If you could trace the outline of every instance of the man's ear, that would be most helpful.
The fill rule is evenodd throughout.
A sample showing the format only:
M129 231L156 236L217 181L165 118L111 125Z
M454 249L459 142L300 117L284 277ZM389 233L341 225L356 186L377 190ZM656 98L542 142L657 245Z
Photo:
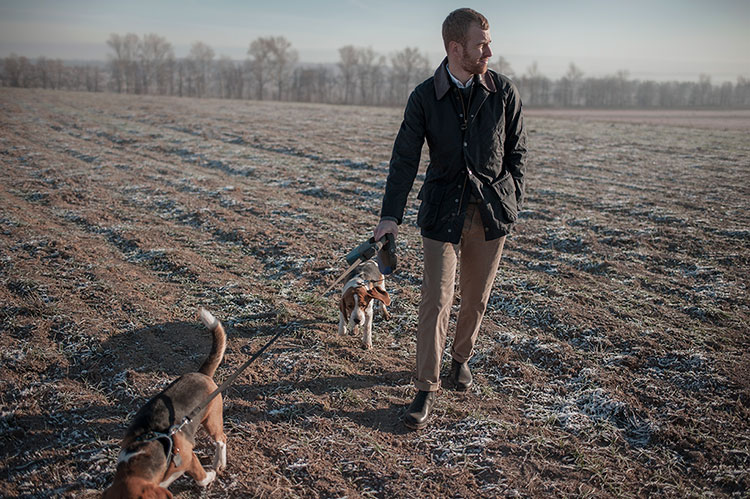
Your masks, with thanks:
M448 54L451 55L458 57L462 57L463 55L463 47L459 42L455 41L449 41L448 46Z
M388 293L384 290L374 287L367 293L372 297L381 301L387 306L390 306L391 301Z

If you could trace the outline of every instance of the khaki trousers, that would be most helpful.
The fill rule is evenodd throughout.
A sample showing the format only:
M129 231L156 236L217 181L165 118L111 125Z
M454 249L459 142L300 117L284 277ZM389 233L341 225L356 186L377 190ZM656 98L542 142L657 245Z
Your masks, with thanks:
M472 203L467 210L466 219L459 244L445 243L423 237L424 267L417 331L417 377L414 384L418 390L435 391L440 388L440 365L446 342L450 313L453 302L457 263L460 259L460 274L459 281L460 303L455 336L451 352L453 359L462 363L470 359L487 304L504 246L505 236L491 241L485 241L483 222L477 207Z

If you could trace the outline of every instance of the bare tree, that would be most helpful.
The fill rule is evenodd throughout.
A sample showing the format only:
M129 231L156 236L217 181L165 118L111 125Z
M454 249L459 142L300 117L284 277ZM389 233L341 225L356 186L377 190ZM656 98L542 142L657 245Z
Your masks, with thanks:
M357 67L358 76L360 91L360 99L362 104L374 104L379 102L382 94L382 89L384 78L384 71L385 57L376 53L371 47L359 49L357 53L358 58Z
M348 45L343 47L339 48L340 61L338 64L341 74L344 96L343 101L346 105L352 103L355 92L356 82L356 76L358 72L358 67L359 57L358 50L352 45Z
M578 96L584 73L573 63L571 62L567 72L560 81L557 87L556 96L556 102L564 107L576 106L579 105L578 100Z
M252 57L251 63L252 73L252 78L255 84L257 98L261 101L264 97L265 84L267 80L275 80L277 89L276 96L277 100L282 100L285 86L290 86L294 67L298 60L298 52L292 48L291 42L282 36L277 37L259 37L251 43L248 52Z
M42 88L51 88L50 66L49 61L46 57L42 56L37 59L36 64L36 68L35 75L36 73L37 84Z
M269 74L271 64L272 38L259 37L251 43L247 54L253 57L250 63L252 79L255 85L256 91L256 98L263 101L265 83Z
M0 60L0 84L6 86L94 91L105 89L128 93L155 93L170 95L205 97L211 95L234 99L247 98L251 94L260 99L269 97L311 102L346 103L374 105L403 105L411 89L429 74L428 58L413 47L391 55L391 67L385 65L386 58L369 48L360 48L348 45L339 49L340 62L337 68L331 65L297 64L298 54L284 37L257 38L247 51L252 58L238 63L223 55L215 64L213 49L201 42L195 42L187 59L175 60L170 42L155 34L145 35L141 41L137 35L130 33L126 35L111 34L106 43L109 47L108 80L98 65L72 65L42 57L34 61L13 54ZM631 80L627 71L619 71L613 75L585 79L582 71L572 62L564 76L555 82L544 76L535 61L517 81L527 106L541 106L623 108L684 108L693 107L750 108L750 80L743 76L738 77L736 83L724 82L714 86L710 75L701 74L697 82L660 82ZM491 67L502 74L513 75L509 62L500 55ZM269 93L269 81L273 87Z
M176 73L176 87L175 91L178 96L183 97L188 91L186 87L188 85L187 76L187 60L181 59L176 61L175 65Z
M50 63L50 73L51 75L53 88L63 88L65 81L65 69L62 60L56 59Z
M137 67L136 58L139 40L137 34L129 33L124 36L117 34L111 34L107 43L114 52L114 54L110 54L110 63L112 78L116 86L117 92L134 93L136 89Z
M16 54L12 54L4 59L4 71L10 87L27 87L32 76L31 71L32 69L30 61L24 56L17 56Z
M658 85L652 81L644 81L639 84L636 91L635 101L635 105L640 108L657 107L659 106L659 100Z
M741 108L750 107L750 79L743 76L738 76L736 86L735 84L733 95L732 105Z
M215 76L217 80L217 85L219 92L219 98L231 98L230 82L231 78L232 66L233 65L231 60L228 56L222 55L217 62Z
M250 59L246 59L241 63L242 85L243 85L242 98L252 98L252 87L253 65L252 61Z
M277 83L277 100L282 100L285 83L288 83L291 78L291 74L298 61L298 55L297 51L293 49L291 43L283 36L271 38L271 52L272 60L271 71Z
M698 85L693 94L692 104L702 107L712 105L712 87L710 74L700 74Z
M319 68L315 66L310 66L300 65L294 70L292 84L293 100L301 102L324 102L323 98L319 92L316 84Z
M637 92L633 92L634 84L628 80L628 75L627 71L619 71L614 75L608 76L601 78L589 78L585 80L582 86L583 98L587 107L622 108L633 106L636 101L636 96ZM681 90L675 87L667 91L673 95Z
M733 85L729 82L724 82L719 89L718 96L718 106L723 108L727 108L731 106L733 95Z
M87 66L76 65L71 67L70 67L68 72L70 76L68 83L68 88L74 90L86 90L85 86L87 78Z
M395 53L391 58L393 99L392 103L397 104L401 104L406 101L411 90L424 77L429 70L429 62L427 57L421 54L418 48L414 47L407 47L402 51Z
M200 98L207 95L211 66L214 55L213 49L203 42L197 41L191 47L190 53L187 58L189 73L188 77L193 83L192 88L194 95Z
M95 64L91 64L86 67L85 82L86 90L92 92L98 92L100 89L100 83L101 77L100 68Z
M167 87L167 78L172 78L168 71L171 67L170 62L175 58L171 44L164 38L156 34L152 33L144 36L138 46L138 54L141 67L140 72L142 80L142 91L147 94L157 92L162 94L166 93Z
M242 65L241 63L236 63L227 56L221 56L218 62L216 75L218 80L221 98L237 99L241 99L243 94L244 80Z
M111 81L113 81L117 92L122 93L126 85L125 80L125 68L126 64L123 46L123 38L118 34L112 33L107 41L107 43L114 52L114 54L109 54L111 73Z
M539 71L537 62L535 61L527 69L527 73L520 78L519 86L522 90L522 94L526 102L531 105L541 106L549 104L551 84L550 80Z
M629 72L626 70L619 70L615 75L613 92L613 106L620 108L631 107L633 103L633 90L632 92L633 85L629 78Z

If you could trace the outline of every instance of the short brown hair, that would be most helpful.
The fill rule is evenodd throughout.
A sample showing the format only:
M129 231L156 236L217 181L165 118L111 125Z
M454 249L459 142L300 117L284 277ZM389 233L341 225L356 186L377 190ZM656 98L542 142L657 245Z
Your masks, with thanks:
M448 50L449 41L455 41L459 43L463 46L465 44L469 30L472 24L477 24L483 30L489 30L489 23L485 16L474 10L469 8L463 8L452 11L445 19L442 26L442 33L445 49Z

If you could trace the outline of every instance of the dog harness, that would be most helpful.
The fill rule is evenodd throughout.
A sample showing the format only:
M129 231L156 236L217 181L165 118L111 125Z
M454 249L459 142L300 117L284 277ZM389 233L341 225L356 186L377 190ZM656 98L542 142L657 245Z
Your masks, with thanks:
M165 433L153 431L144 434L135 439L135 442L140 443L148 443L154 441L159 441L164 448L167 461L167 469L172 461L173 461L178 468L181 464L181 458L179 454L173 453L174 449L174 443L173 436L179 429L175 430L176 426L169 429L169 433Z

